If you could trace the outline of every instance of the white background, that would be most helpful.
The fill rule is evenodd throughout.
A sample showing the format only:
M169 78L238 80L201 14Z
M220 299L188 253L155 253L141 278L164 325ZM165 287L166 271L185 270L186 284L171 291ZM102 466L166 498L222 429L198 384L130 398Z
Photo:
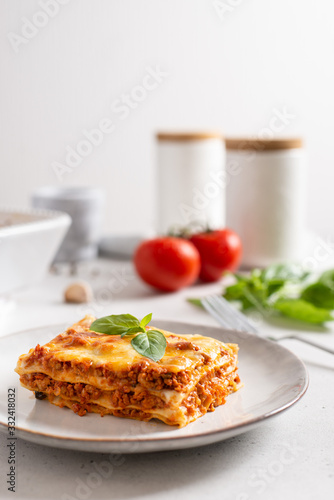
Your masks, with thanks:
M109 231L127 233L149 229L154 220L155 191L154 131L165 128L220 129L227 135L243 133L256 136L269 123L275 109L285 108L295 117L281 134L286 135L301 134L305 137L310 159L308 221L309 227L325 237L334 235L331 219L334 174L333 161L334 68L333 63L334 34L333 25L334 3L330 0L228 0L220 2L229 9L219 17L213 0L73 0L59 7L59 12L26 43L19 43L15 52L9 38L21 34L25 18L32 21L44 0L0 0L0 47L1 63L0 86L0 205L23 206L28 204L31 191L40 185L60 183L51 166L56 161L64 163L66 146L74 147L83 137L82 130L95 128L102 118L109 117L117 124L116 129L76 168L63 176L62 184L104 186L108 198L105 228ZM112 102L141 83L147 68L157 66L170 74L124 121L110 110Z

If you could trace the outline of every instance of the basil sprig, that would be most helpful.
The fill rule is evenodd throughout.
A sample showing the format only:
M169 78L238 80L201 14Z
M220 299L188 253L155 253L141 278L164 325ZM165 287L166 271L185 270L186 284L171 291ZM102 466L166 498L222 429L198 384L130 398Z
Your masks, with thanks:
M116 315L112 315L100 318L94 321L89 330L110 335L119 335L123 337L127 335L136 335L132 338L131 343L132 347L140 354L151 359L156 362L160 360L164 356L167 344L164 334L158 330L146 330L146 327L152 318L152 313L147 315L140 321L135 317L129 314Z

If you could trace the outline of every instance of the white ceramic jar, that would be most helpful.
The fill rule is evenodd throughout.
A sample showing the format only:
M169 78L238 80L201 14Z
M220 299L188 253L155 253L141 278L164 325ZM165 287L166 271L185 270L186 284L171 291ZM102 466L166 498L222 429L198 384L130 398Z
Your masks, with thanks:
M69 262L74 263L83 260L89 260L95 258L98 252L98 244L100 237L104 200L104 192L98 188L86 187L64 187L46 186L38 189L32 194L32 205L36 208L44 208L62 211L68 213L72 219L72 224L55 258L55 262Z
M243 267L266 266L272 263L289 260L294 261L303 257L303 248L305 244L306 181L306 158L301 139L272 139L268 140L234 139L226 139L227 157L227 170L230 174L227 189L227 226L234 230L240 235L243 245Z
M166 234L173 229L183 228L191 224L208 225L213 228L225 227L225 145L221 134L213 132L193 132L191 133L161 133L157 134L158 189L157 194L158 214L157 229L159 234Z

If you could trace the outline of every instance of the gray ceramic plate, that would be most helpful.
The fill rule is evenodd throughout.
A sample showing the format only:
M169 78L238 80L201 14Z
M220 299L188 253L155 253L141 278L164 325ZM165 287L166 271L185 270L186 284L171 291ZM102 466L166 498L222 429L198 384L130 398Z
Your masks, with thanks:
M59 325L34 329L0 338L0 350L2 357L0 368L0 430L8 432L7 394L9 388L16 388L16 436L36 443L63 448L91 451L121 453L132 453L179 449L200 446L223 440L244 432L258 425L266 419L288 408L300 399L307 389L308 377L304 365L295 355L285 348L275 343L253 335L232 331L227 331L220 328L162 320L153 322L156 327L182 334L188 333L205 335L227 342L239 343L239 373L244 387L227 398L227 403L182 429L171 427L159 422L141 422L109 416L103 418L93 413L81 418L67 409L54 406L45 401L37 401L31 392L20 387L17 374L13 371L19 355L26 352L38 343L43 344L65 329L65 325Z

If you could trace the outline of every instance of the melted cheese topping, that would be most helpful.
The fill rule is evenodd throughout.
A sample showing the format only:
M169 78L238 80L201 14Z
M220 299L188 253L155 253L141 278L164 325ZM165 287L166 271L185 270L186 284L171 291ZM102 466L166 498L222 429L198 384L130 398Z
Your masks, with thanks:
M118 335L113 336L90 331L88 324L93 321L94 317L87 317L80 322L74 325L65 332L43 346L44 356L52 355L59 361L64 362L87 363L91 366L97 367L104 366L113 372L128 371L135 365L143 361L154 369L158 367L164 368L168 372L176 373L180 371L192 369L203 364L203 361L209 359L210 363L216 364L219 358L219 366L229 362L235 351L235 344L225 344L215 339L198 335L178 335L161 330L165 335L167 342L166 352L161 360L157 363L137 353L131 345L131 338L126 336L122 338ZM19 359L18 373L22 373L19 369L25 369L25 364L29 365L29 356L33 353L32 349L28 354L22 355Z

